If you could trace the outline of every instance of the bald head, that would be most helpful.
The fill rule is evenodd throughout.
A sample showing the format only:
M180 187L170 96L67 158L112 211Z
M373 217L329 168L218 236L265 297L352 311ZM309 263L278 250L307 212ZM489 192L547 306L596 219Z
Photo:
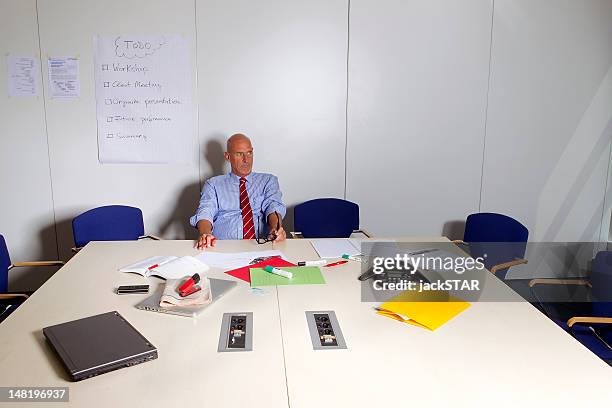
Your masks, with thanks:
M251 142L249 138L243 134L238 133L231 136L227 141L227 150L225 153L225 159L230 163L232 171L234 174L240 177L244 177L251 173L253 164L253 150Z
M245 135L240 133L239 133L235 133L237 134L234 134L228 138L226 146L226 151L231 153L232 149L232 145L233 145L239 142L248 142L249 146L251 143L250 139Z

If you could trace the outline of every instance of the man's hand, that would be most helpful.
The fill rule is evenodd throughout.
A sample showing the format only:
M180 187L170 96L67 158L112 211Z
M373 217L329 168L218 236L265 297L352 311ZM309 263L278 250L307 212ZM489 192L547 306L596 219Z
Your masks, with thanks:
M216 239L213 234L203 233L196 242L195 247L198 249L202 250L206 248L213 247L214 247L214 243Z
M272 240L273 243L284 241L286 238L286 233L282 225L282 218L278 212L274 211L275 212L269 214L267 218L268 223L270 230L270 232L268 236L268 240Z
M270 235L276 237L273 239L273 243L277 243L285 240L286 238L286 233L283 227L281 225L278 230L275 230L271 231Z

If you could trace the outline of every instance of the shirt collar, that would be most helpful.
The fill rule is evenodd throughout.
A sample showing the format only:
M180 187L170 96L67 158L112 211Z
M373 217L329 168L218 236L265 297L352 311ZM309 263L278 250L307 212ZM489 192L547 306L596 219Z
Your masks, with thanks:
M230 179L238 183L239 183L240 179L241 178L232 172L230 172L229 175ZM254 173L252 172L245 176L246 181L250 183L252 181L253 175Z

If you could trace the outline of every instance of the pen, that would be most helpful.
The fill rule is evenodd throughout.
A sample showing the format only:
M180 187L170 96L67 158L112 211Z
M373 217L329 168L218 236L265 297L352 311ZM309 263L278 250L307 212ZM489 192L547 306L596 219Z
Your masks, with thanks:
M323 266L326 267L331 267L344 264L348 262L347 260L344 260L340 261L332 263Z
M291 272L285 271L281 269L270 266L267 266L263 269L266 271L286 278L291 279L293 275Z
M352 260L354 261L363 262L362 259L356 256L349 255L345 254L343 254L342 257L344 259Z
M148 270L151 270L159 266L159 264L155 264L149 267L148 266Z
M439 250L437 249L424 249L426 250L417 251L409 253L409 255L420 255L429 253L434 252Z
M319 266L326 265L328 261L324 259L320 259L322 260L308 261L302 261L298 262L298 266Z

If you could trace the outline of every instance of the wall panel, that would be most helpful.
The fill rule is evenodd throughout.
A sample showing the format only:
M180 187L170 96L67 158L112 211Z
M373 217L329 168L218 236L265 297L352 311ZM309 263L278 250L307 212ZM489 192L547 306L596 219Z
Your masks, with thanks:
M47 118L52 175L61 255L68 256L72 241L71 221L74 216L87 209L105 204L124 204L140 207L145 215L145 227L148 232L170 238L184 238L188 213L196 208L197 190L190 187L198 184L198 155L196 139L195 106L193 124L193 154L188 164L165 164L153 165L131 164L102 165L98 161L93 55L93 39L95 35L143 35L180 34L187 40L192 66L191 72L195 91L195 33L194 4L192 0L168 1L121 1L39 0L41 46L43 58L61 56L79 56L80 62L81 94L79 98L63 100L47 98ZM185 208L187 202L193 202L190 209Z
M201 176L203 180L223 171L223 163L217 158L225 149L225 138L238 131L252 137L255 153L254 170L276 174L279 179L285 202L290 206L316 197L342 197L344 193L344 162L346 83L347 0L288 1L276 0L263 2L206 0L197 2L199 135L202 148ZM292 225L292 212L289 210L288 224Z
M482 210L508 213L522 221L530 230L530 238L535 241L590 241L599 239L612 132L612 1L559 1L497 0L495 8L491 79L482 200Z
M43 96L40 87L38 97L9 97L7 79L7 54L25 55L39 57L39 50L36 15L36 2L32 0L17 1L11 0L0 0L0 7L0 89L0 180L2 203L0 214L0 234L5 236L13 261L57 259L57 250L55 236L51 185L50 180ZM39 286L54 270L41 267L33 271L23 268L11 270L9 278L10 289L15 291ZM40 83L40 71L36 75Z
M487 89L492 1L478 0L459 2L442 0L430 1L408 1L388 0L377 2L353 0L351 6L349 64L349 80L347 198L358 203L361 208L362 225L376 234L387 235L439 235L448 231L453 221L464 220L467 214L478 210Z

